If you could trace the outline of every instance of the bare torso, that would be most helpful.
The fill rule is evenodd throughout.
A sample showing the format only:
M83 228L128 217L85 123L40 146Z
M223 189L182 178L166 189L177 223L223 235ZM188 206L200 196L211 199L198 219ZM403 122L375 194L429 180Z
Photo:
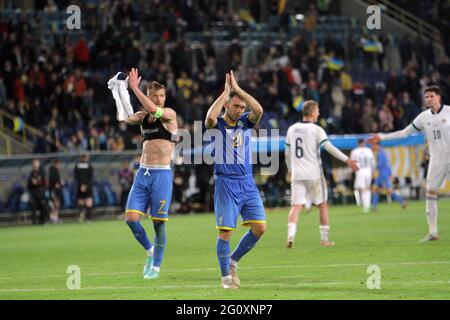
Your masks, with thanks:
M161 139L155 139L153 140L148 140L144 141L142 153L140 163L147 165L170 165L171 161L172 153L175 146L175 142L170 141ZM176 119L173 121L162 121L164 128L173 134L176 134L178 128ZM156 120L151 115L148 120L150 123Z

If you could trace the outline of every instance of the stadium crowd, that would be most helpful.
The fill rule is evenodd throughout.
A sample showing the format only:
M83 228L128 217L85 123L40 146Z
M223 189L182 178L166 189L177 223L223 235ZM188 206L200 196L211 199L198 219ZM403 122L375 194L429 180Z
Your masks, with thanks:
M3 14L0 18L0 107L22 121L43 131L47 139L36 143L35 153L138 149L142 146L139 128L118 123L115 118L115 104L105 82L118 71L138 67L144 79L142 86L153 80L163 83L167 89L166 105L174 108L179 116L179 126L193 131L193 121L204 119L207 110L222 87L225 73L231 69L235 70L240 84L263 104L265 112L260 124L261 128L278 128L283 136L290 125L300 119L302 102L312 98L320 103L321 116L320 123L329 134L384 132L401 129L423 109L421 89L430 84L438 84L444 93L450 92L450 49L446 48L447 57L437 60L432 43L425 39L396 39L370 34L358 23L361 35L351 32L341 42L330 30L322 40L316 37L319 25L338 15L337 0L310 0L297 3L274 0L267 2L255 0L239 1L216 0L184 1L120 1L98 0L78 2L83 15L81 31L62 32L53 24L43 23L55 12L64 12L70 1L35 0L33 14L22 11L13 15ZM198 185L208 185L211 171L201 167L181 168L176 174L175 183L188 188L190 175L202 181ZM248 44L243 34L250 31L257 34L263 25L288 37L285 42L269 37L257 44ZM434 20L442 29L448 9L443 2L422 1L431 11ZM371 39L382 46L384 50L368 51L362 43L363 39ZM2 1L2 12L13 12L20 2ZM230 36L226 42L208 33L211 29L224 31ZM392 68L388 55L395 51L401 59L398 68ZM202 41L195 41L189 34L203 34ZM280 184L277 179L269 179L268 186ZM304 19L294 19L297 12L304 13ZM131 93L133 105L137 111L137 101ZM200 195L205 198L207 190L202 189Z
M214 95L221 87L225 70L235 69L241 83L264 104L266 112L261 126L280 128L283 135L289 125L298 119L302 100L314 99L320 102L322 123L330 133L359 133L397 130L412 120L422 108L421 88L431 83L438 83L445 93L449 91L450 67L448 58L436 61L431 43L425 41L416 42L408 38L402 39L397 48L401 58L401 70L388 72L385 54L366 54L355 37L349 36L346 43L341 43L329 35L321 44L313 37L318 18L328 13L326 9L317 10L312 0L301 7L286 8L280 17L302 9L306 11L305 27L291 36L288 46L283 46L274 39L261 45L254 59L246 59L239 35L241 31L251 28L251 21L261 21L259 1L245 1L242 6L247 6L250 18L228 11L228 1L153 1L143 3L124 1L92 1L81 5L82 13L86 12L85 32L76 37L69 33L39 34L39 20L35 14L30 21L24 14L16 22L3 17L0 26L1 43L0 48L0 107L27 123L44 131L52 143L37 144L36 152L136 149L140 147L139 130L118 124L115 119L114 104L105 81L118 70L127 70L132 66L138 66L146 79L160 81L167 86L167 105L174 107L181 119L182 126L190 128L194 120L201 120ZM219 25L232 32L232 40L227 47L218 49L212 37L203 43L188 42L186 32L205 31ZM352 68L362 61L366 72L382 71L386 81L371 83L354 81ZM36 1L36 8L46 11L63 10L68 1ZM344 61L344 67L337 71L327 66L326 61L330 56ZM276 15L279 1L272 1L266 10L267 15ZM150 41L145 40L143 31L158 35ZM389 45L386 39L379 39L385 46ZM283 18L278 23L283 27Z

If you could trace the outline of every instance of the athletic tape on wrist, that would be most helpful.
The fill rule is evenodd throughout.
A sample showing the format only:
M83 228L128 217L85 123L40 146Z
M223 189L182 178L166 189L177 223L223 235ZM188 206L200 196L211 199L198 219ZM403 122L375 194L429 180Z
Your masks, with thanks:
M153 115L154 117L159 118L163 115L163 109L159 107L157 107L157 109L155 113Z

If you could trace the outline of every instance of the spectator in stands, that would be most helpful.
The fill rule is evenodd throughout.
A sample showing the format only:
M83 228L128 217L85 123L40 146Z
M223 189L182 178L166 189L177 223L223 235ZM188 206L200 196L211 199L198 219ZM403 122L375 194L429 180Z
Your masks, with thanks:
M29 175L27 184L30 195L31 206L32 224L34 225L38 223L36 215L37 209L40 213L39 218L39 223L43 225L46 221L48 214L48 203L45 195L46 187L46 179L44 170L41 167L40 160L34 159L32 162L32 170Z
M309 10L307 11L305 21L305 27L308 32L309 37L313 31L314 32L316 28L317 23L317 19L318 13L314 5L315 4L310 4Z
M399 46L400 54L402 65L404 67L411 61L412 57L413 50L413 46L410 40L408 35L405 35L402 39Z
M59 216L62 198L62 185L60 171L60 163L58 159L55 159L49 169L48 181L49 181L48 185L49 189L50 203L51 212L50 213L50 220L55 224L60 222Z
M70 139L67 143L67 151L70 153L77 153L79 150L79 142L77 136L74 134L73 133L70 137Z
M391 111L387 105L388 104L383 104L382 108L381 109L378 113L379 122L380 128L382 132L389 132L393 130L394 128L394 118Z
M408 92L402 92L401 97L401 107L403 111L404 115L404 119L403 123L411 123L414 119L420 112L421 111L413 101L411 101L410 96ZM405 126L400 126L403 127Z
M93 168L89 162L89 156L86 154L84 154L80 156L80 159L74 169L74 177L77 187L77 201L79 208L79 223L90 223L92 218L93 196Z
M48 24L38 20L42 12L38 11L26 21L14 12L3 15L0 27L0 106L17 118L16 133L22 132L23 124L33 124L48 134L48 138L36 140L35 152L78 152L88 150L110 150L137 149L141 147L138 126L135 132L120 129L110 108L112 101L105 83L117 69L125 71L130 62L145 66L150 78L166 83L168 105L182 106L179 113L187 128L192 128L192 121L204 117L200 116L212 102L211 93L221 89L216 77L232 65L239 69L235 76L245 77L251 94L267 104L267 111L261 122L261 128L273 127L281 129L281 134L295 121L293 103L295 98L313 98L328 106L330 93L334 101L322 116L333 115L333 123L341 124L337 129L344 133L361 133L373 126L385 126L379 112L388 95L390 112L397 114L394 127L402 126L401 121L411 120L422 107L421 87L437 82L445 92L450 92L450 69L448 57L439 57L429 40L421 43L405 37L399 47L388 45L382 37L377 39L382 43L386 57L379 55L378 68L374 62L365 70L358 69L362 52L356 48L364 23L348 29L348 35L340 30L350 23L349 19L330 32L322 32L335 24L335 17L322 17L338 2L329 0L285 1L272 0L259 8L260 16L255 12L254 18L262 23L261 28L279 32L282 24L291 31L274 39L265 36L266 32L252 31L252 35L241 33L249 28L246 24L238 26L237 10L247 5L250 1L237 2L229 9L227 0L209 1L149 1L133 2L128 1L101 1L79 2L84 15L83 24L84 36L75 40L52 31L47 25L56 25L55 20ZM416 14L423 17L429 12L437 14L427 17L443 31L443 43L450 55L450 45L447 20L450 5L443 1L436 2L421 0L421 6L401 5L408 10L417 9ZM331 72L324 64L323 55L333 53L344 61L344 67L340 73ZM296 30L296 23L286 24L287 14L306 12L305 25ZM190 41L188 31L220 31L199 41ZM50 10L60 12L66 9L65 1L54 1ZM362 112L361 107L367 98L372 98L371 113ZM393 73L374 71L386 65L387 58ZM253 34L262 39L257 49L249 48L259 41L252 41ZM391 57L401 56L400 73L395 70L396 59ZM37 10L43 10L47 1L38 1ZM132 24L145 26L143 34ZM8 1L11 6L20 7L20 2ZM336 129L336 125L328 125L327 131ZM243 46L244 41L250 40L251 46ZM186 71L187 77L181 77L182 71Z
M87 151L89 148L89 144L88 140L85 136L84 131L80 129L80 130L77 131L76 136L78 143L78 150L82 152Z
M1 73L0 76L0 106L5 105L7 100L6 95L6 89L4 83L3 75Z
M342 120L341 125L343 129L343 133L360 133L361 131L361 127L360 123L361 117L361 109L359 105L359 103L354 103L356 104L352 105L350 99L349 101L348 99L346 104L342 110Z
M375 127L373 126L377 124L375 115L374 114L377 110L373 107L373 103L371 99L366 99L365 105L364 105L361 119L362 129L363 133L377 132L377 128L373 128Z
M87 67L90 59L88 46L86 40L86 39L83 35L80 40L76 43L73 50L74 54L74 62L75 62L77 66L85 68Z

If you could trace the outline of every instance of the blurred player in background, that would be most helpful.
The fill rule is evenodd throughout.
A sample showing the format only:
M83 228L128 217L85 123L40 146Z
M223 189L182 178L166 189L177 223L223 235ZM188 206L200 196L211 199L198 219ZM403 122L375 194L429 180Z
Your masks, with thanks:
M34 159L32 162L32 170L28 178L27 184L29 193L30 193L31 209L32 223L33 225L37 224L36 210L40 212L39 223L44 225L47 218L48 212L48 206L46 196L45 198L46 180L45 173L41 166L40 160Z
M317 102L310 100L304 103L302 111L303 121L290 126L287 132L286 139L286 153L285 157L288 170L291 175L291 208L288 218L288 232L287 247L292 248L296 233L299 215L309 198L313 204L318 206L320 213L320 244L323 246L333 246L335 243L329 240L329 223L327 199L327 188L320 157L320 148L323 146L330 154L348 165L354 171L358 171L358 166L357 161L351 159L331 144L328 139L327 135L321 127L315 124L319 116L319 106Z
M424 242L439 239L438 228L437 224L438 210L437 201L440 187L450 174L450 106L443 105L441 99L441 89L437 86L428 86L424 91L425 104L428 109L419 114L412 123L402 130L387 134L378 134L372 137L373 141L382 140L388 140L402 138L406 137L412 134L421 132L425 135L429 146L430 154L430 161L428 169L426 186L426 213L429 230L428 234L419 241Z
M357 205L363 207L363 212L367 213L370 211L371 199L371 193L372 175L375 168L375 158L372 150L365 145L365 139L358 139L358 147L351 151L350 158L358 162L360 170L355 173L354 190L355 197Z
M266 219L265 212L260 195L253 178L251 155L251 140L250 129L259 122L263 113L263 109L259 102L239 87L232 71L226 75L225 87L223 92L210 107L207 113L205 123L207 129L214 128L220 130L222 141L222 149L219 142L215 141L216 147L222 150L215 150L215 163L214 170L215 178L214 207L216 219L216 227L219 231L216 246L216 250L222 276L222 288L227 289L235 289L239 287L240 283L237 273L237 265L241 258L253 248L266 230ZM241 214L244 226L250 226L250 230L244 235L230 257L230 241L232 233L236 227L237 217ZM223 117L218 117L224 107L225 111ZM246 107L250 108L250 112L244 112ZM232 159L227 159L230 154ZM227 160L232 160L230 164Z
M93 196L92 190L93 186L93 167L89 162L89 158L87 154L80 155L80 161L76 165L74 169L74 178L77 185L77 201L79 208L79 223L85 222L90 223L92 218Z
M397 193L393 191L392 176L392 171L390 162L385 152L378 143L374 142L372 146L373 151L376 156L376 171L375 178L373 186L372 206L372 210L376 211L379 201L379 193L381 189L385 190L388 198L392 200L401 204L402 208L407 208L407 203L404 198Z
M140 243L147 253L147 258L143 269L144 278L149 280L159 278L166 242L165 222L168 221L168 214L172 197L173 177L170 165L172 153L174 149L178 127L176 114L173 109L164 107L166 98L166 88L158 82L152 82L147 89L147 96L139 88L140 78L137 69L133 68L129 74L129 86L145 109L130 116L124 122L130 125L140 125L143 138L142 152L139 169L136 173L126 206L126 222L136 239ZM150 215L153 222L155 233L154 246L149 240L145 230L140 221L140 216L147 216L148 209L150 209Z

